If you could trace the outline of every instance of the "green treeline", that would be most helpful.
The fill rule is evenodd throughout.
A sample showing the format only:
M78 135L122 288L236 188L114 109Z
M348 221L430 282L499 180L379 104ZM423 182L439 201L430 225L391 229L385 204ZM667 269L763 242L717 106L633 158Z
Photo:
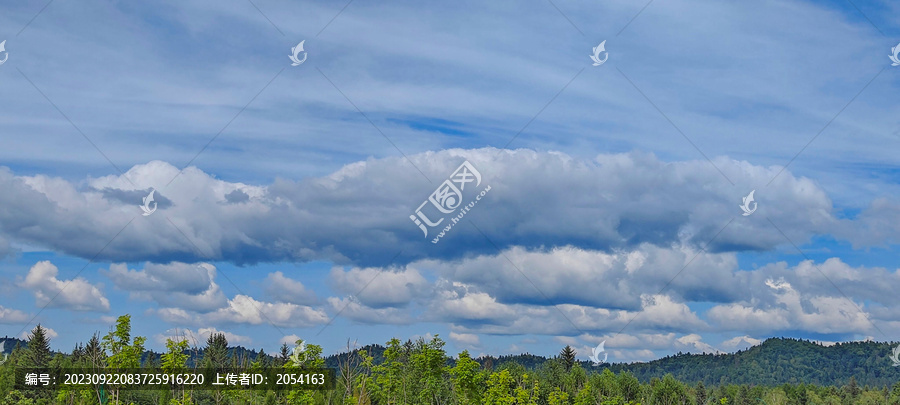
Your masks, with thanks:
M883 404L900 405L900 385L895 378L883 386L862 384L852 374L844 384L820 385L807 382L768 384L770 370L785 361L800 369L811 368L828 380L835 371L821 368L822 364L810 364L809 359L820 360L819 345L788 339L775 339L734 355L676 355L648 363L594 367L576 360L577 353L570 347L563 348L558 356L548 359L529 355L473 359L466 350L452 358L444 349L445 343L439 337L403 342L394 338L382 346L368 346L324 359L321 346L298 340L293 348L285 344L276 355L230 348L224 334L212 334L202 347L189 347L186 340L167 340L166 352L158 355L144 349L145 337L131 337L131 319L127 315L119 317L114 328L106 335L95 335L68 354L52 352L45 331L40 325L32 331L25 347L17 346L0 366L0 403L10 405L41 404L153 404L157 405L223 404L374 404L397 405L427 404L552 405L695 405L718 404L741 405L827 405ZM173 370L208 367L279 368L290 369L332 367L336 368L336 389L325 391L190 390L186 388L132 391L101 387L14 391L15 368L82 368L110 372L127 368L150 367ZM864 345L851 344L836 351L850 370L866 366ZM898 372L880 358L863 373L877 380ZM740 370L758 375L717 376L723 370ZM733 383L739 377L763 382ZM788 352L802 346L810 352ZM730 361L732 369L718 363ZM858 360L846 353L856 353ZM713 379L726 382L707 383Z
M642 382L672 374L676 379L692 384L703 382L706 386L736 384L775 386L787 383L796 385L802 383L826 386L843 386L849 384L851 377L860 385L876 387L891 386L900 380L900 367L893 367L890 358L893 344L869 341L840 343L828 347L805 340L784 338L770 338L761 344L735 353L711 354L686 354L680 353L648 362L605 364L600 367L593 367L589 361L579 361L582 368L598 371L607 368L616 373L629 372ZM530 354L479 357L475 361L488 368L510 362L519 364L530 370L536 369L550 359ZM381 363L384 346L371 345L360 348L375 357L375 363ZM326 366L337 367L338 362L346 357L346 352L326 358ZM579 354L579 358L584 359L584 354Z

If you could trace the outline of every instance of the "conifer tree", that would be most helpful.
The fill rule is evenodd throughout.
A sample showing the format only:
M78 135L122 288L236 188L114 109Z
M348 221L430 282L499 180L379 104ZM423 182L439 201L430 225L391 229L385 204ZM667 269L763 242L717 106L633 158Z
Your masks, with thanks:
M222 368L226 367L228 359L228 342L224 333L213 333L208 337L205 348L202 362L204 367L213 368Z
M46 330L39 323L32 331L28 338L27 349L25 358L27 367L41 368L49 366L49 363L52 355L50 351L49 340L46 334Z
M575 363L576 359L576 352L571 346L567 345L560 352L559 356L565 366L567 372L572 368Z
M288 343L283 343L280 349L280 357L279 355L277 366L281 367L282 366L287 362L290 356L290 347L286 344Z

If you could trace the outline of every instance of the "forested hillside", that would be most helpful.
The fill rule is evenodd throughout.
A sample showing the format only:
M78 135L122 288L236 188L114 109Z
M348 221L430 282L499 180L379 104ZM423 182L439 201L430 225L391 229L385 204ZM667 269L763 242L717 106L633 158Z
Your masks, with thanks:
M402 342L393 338L384 345L370 345L324 359L320 345L299 340L292 346L284 345L276 356L240 347L229 347L225 334L212 334L201 348L182 339L166 341L167 352L157 354L144 349L145 337L131 336L130 316L119 317L114 328L105 336L95 335L69 353L51 352L49 339L40 325L32 331L27 344L16 346L10 355L3 355L0 370L0 403L9 405L66 404L164 405L223 404L368 404L425 405L431 404L550 405L755 405L798 405L900 405L900 367L893 367L889 358L890 343L856 342L825 347L804 340L771 339L758 346L733 354L705 355L681 354L646 363L592 365L576 360L580 356L567 346L551 359L529 354L473 359L466 350L455 355L446 352L441 337ZM79 368L112 375L139 366L170 373L207 369L239 368L252 370L275 369L293 373L330 367L336 370L333 389L321 391L256 389L188 388L165 385L141 390L130 390L107 384L16 391L14 383L16 369L39 368L55 370Z
M578 361L584 369L598 371L607 368L616 373L626 371L634 375L643 383L670 373L678 380L693 383L702 382L707 385L734 384L773 385L802 383L830 386L844 386L853 376L859 385L880 386L891 385L900 380L900 367L893 367L890 359L891 349L898 343L870 342L853 342L824 346L810 341L784 338L770 338L761 344L736 353L718 354L679 354L644 363L625 364L621 363L605 364L595 368L589 361ZM480 365L490 369L506 363L514 363L530 370L537 369L546 362L549 358L528 354L488 356L475 359ZM380 364L385 348L380 345L370 345L358 349L370 353L375 359L375 364ZM347 353L327 357L325 363L335 368ZM578 353L575 359L584 358L584 354Z

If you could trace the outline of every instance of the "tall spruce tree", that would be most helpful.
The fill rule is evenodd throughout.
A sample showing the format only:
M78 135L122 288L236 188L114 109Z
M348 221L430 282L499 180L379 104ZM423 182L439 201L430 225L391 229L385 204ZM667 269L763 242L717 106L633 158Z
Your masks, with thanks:
M46 331L39 323L32 331L28 338L26 356L25 356L27 367L31 367L40 368L48 366L52 356L50 351L49 340L47 336Z
M287 343L283 343L280 349L280 357L279 355L277 366L281 367L282 366L287 362L290 356L290 349Z
M567 345L560 352L559 356L565 366L567 373L574 366L576 359L576 352L571 346Z
M202 362L203 367L212 368L225 368L228 363L228 342L224 333L213 333L208 338L204 349Z
M95 370L103 369L105 366L106 353L101 346L99 335L95 333L88 342L84 349L86 365L89 366Z

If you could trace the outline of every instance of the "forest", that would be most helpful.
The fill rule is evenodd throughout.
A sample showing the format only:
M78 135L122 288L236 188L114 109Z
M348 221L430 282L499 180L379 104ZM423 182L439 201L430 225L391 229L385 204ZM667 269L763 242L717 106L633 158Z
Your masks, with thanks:
M803 340L776 338L734 354L678 354L646 363L594 365L577 360L578 354L568 345L552 358L530 355L473 358L466 350L454 356L447 353L440 336L403 342L395 338L385 344L355 348L349 341L345 353L324 357L321 345L298 340L293 347L284 344L276 355L229 345L224 334L212 334L201 347L190 345L186 339L167 340L165 353L155 353L145 349L146 337L131 336L131 317L123 314L106 335L95 334L68 353L53 352L44 328L40 325L33 329L25 342L16 344L0 366L0 401L8 405L43 404L134 404L177 405L202 404L382 404L401 405L424 404L571 405L635 405L778 404L825 405L885 404L900 405L900 367L892 367L888 357L891 344L874 342L850 342L827 347ZM34 389L17 390L15 382L17 369L82 369L113 371L143 367L172 371L209 368L290 369L335 369L333 390L188 389L183 386L162 386L158 389L130 390L105 387Z

